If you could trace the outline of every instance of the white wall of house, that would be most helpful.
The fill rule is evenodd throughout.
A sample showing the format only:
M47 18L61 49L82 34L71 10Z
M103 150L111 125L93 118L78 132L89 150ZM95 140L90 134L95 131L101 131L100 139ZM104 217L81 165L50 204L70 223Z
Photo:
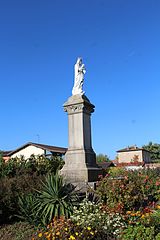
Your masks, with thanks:
M130 151L122 152L118 152L118 155L117 153L119 163L128 163L133 162L134 158L135 160L135 155L136 157L138 162L142 162L143 160L142 150L138 150L136 151Z
M23 156L25 157L25 159L29 158L32 154L36 155L40 155L44 154L44 150L40 148L30 145L31 146L28 146L18 151L9 157L13 158Z
M138 161L139 162L143 162L143 160L146 164L147 163L151 162L150 153L148 151L142 150L137 150L133 151L119 152L118 151L118 155L117 153L119 163L127 163L134 162L134 159Z

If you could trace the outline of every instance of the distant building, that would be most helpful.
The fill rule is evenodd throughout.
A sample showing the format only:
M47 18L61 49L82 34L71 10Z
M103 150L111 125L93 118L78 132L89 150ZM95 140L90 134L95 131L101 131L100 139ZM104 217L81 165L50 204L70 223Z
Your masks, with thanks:
M1 153L4 160L7 161L10 157L7 155L12 151L2 151L2 153Z
M146 165L145 163L145 168L155 169L159 168L160 170L160 163L147 163Z
M67 148L53 146L42 144L34 143L30 142L14 150L5 152L2 152L3 159L6 161L10 158L12 158L24 156L25 159L29 158L30 156L34 154L35 156L38 155L43 155L47 157L48 156L62 156L66 153L67 149Z
M97 162L98 166L102 168L104 170L105 170L110 167L115 167L114 163L111 161L107 161L109 162Z
M143 148L139 148L135 145L133 146L128 146L127 148L121 149L117 151L117 159L119 164L122 163L131 163L133 165L137 163L142 164L150 163L151 161L150 152Z

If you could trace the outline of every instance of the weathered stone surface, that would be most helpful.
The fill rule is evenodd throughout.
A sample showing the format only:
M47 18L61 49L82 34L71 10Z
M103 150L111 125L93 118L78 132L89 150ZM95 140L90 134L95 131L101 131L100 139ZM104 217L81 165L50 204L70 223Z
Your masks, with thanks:
M63 105L64 109L68 114L68 132L69 136L68 137L69 142L68 150L65 156L65 164L61 172L68 181L73 182L92 182L97 181L98 175L102 173L102 169L100 169L96 163L96 157L95 153L92 148L91 133L91 113L94 112L94 105L90 103L89 99L84 95L77 94L70 97L67 102Z

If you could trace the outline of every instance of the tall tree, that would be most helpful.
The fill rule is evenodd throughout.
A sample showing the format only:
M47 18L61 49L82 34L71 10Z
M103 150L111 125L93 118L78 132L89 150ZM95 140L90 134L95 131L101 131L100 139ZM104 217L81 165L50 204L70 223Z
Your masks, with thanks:
M110 160L108 156L104 154L100 153L101 154L96 155L96 159L97 163L100 162L98 163L103 162L109 162Z
M160 162L160 144L156 143L149 142L147 145L143 145L142 147L147 150L150 151L151 156L151 160L154 162Z

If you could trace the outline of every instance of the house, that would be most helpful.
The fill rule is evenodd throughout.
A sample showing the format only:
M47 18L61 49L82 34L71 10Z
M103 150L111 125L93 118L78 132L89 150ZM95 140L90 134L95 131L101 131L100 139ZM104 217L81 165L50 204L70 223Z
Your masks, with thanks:
M146 165L145 163L145 168L156 169L158 169L156 168L160 169L160 163L147 163Z
M12 151L2 151L1 154L4 160L5 161L9 160L10 157L7 155Z
M140 148L135 145L133 146L128 146L127 148L121 149L117 151L117 155L118 163L121 164L121 163L135 165L141 165L152 162L151 161L150 152L143 148Z
M107 161L109 162L99 162L97 163L99 167L100 167L104 170L106 170L106 169L111 167L115 167L114 163L111 161Z
M6 162L9 158L12 158L24 156L25 159L29 158L30 156L34 154L35 156L38 155L43 155L47 157L50 156L62 156L66 153L67 149L67 148L53 146L42 144L30 142L29 142L14 150L6 152L3 152L3 158Z

